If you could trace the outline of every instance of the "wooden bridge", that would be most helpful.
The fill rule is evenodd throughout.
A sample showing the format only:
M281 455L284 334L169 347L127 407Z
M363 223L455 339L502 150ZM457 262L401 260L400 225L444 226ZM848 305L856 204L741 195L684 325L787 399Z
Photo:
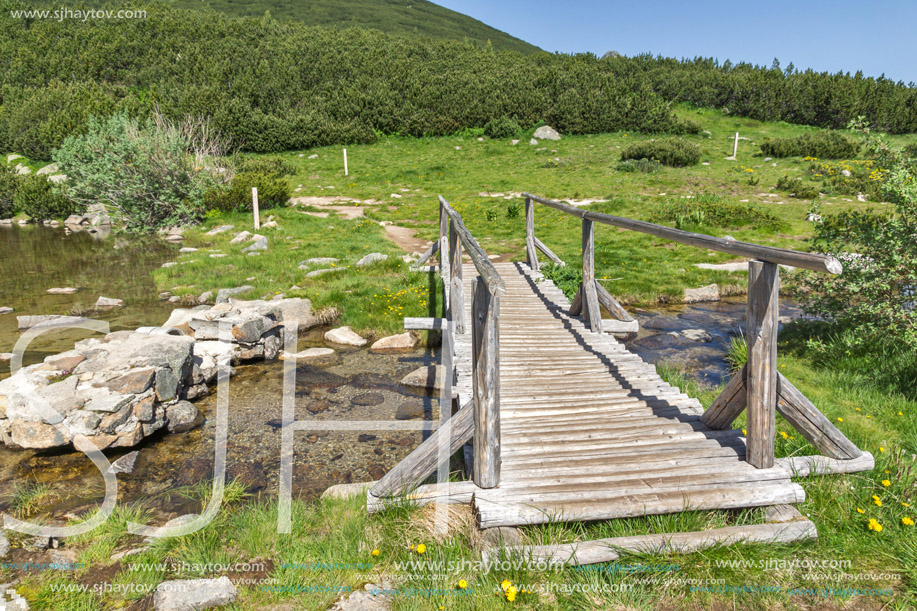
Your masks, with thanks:
M701 510L784 505L804 501L804 490L790 479L795 475L870 470L874 463L825 418L776 368L779 264L838 274L842 266L831 257L739 242L593 212L525 194L527 263L492 263L451 206L440 197L440 237L417 265L438 253L445 289L443 318L406 319L405 328L443 331L443 364L447 372L441 396L441 423L436 432L369 490L367 507L371 512L407 498L417 502L472 502L479 527L513 526L558 521L584 521ZM750 258L747 321L748 361L706 412L699 402L662 380L653 367L625 349L612 334L637 332L637 322L594 278L595 223L617 226L679 242ZM693 549L725 540L789 540L815 536L815 526L799 518L777 528L773 524L601 543L592 555L566 549L526 550L530 553L571 562L606 561L613 547ZM535 203L581 218L583 282L572 304L539 270L538 250L557 263L561 261L534 233ZM777 411L823 454L815 456L774 459L775 415ZM468 441L473 443L472 481L418 485L424 481ZM747 436L729 427L747 405ZM462 408L450 414L454 397ZM602 319L602 308L613 318Z

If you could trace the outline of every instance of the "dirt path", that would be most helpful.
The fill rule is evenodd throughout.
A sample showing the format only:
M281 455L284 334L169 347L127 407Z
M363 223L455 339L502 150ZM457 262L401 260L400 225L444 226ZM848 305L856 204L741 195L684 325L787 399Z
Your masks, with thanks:
M421 253L425 252L433 242L414 237L417 230L395 225L387 225L384 227L387 237L390 239L407 253L417 252Z
M300 197L291 198L290 203L296 206L309 206L338 213L345 218L349 220L365 216L363 206L371 206L383 203L372 199L366 200L362 200L340 196L304 196ZM328 216L328 212L315 212L303 211L303 213L324 218ZM356 206L352 205L335 205L345 202L361 204Z

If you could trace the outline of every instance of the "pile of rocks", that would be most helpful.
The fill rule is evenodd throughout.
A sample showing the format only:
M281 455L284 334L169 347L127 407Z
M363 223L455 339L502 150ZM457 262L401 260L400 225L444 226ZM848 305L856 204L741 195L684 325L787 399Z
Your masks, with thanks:
M132 446L166 426L171 433L192 429L200 420L197 410L188 402L208 393L208 385L215 382L219 365L279 357L283 320L298 320L303 328L311 323L311 303L306 299L288 299L273 301L228 301L214 306L175 310L163 327L113 332L101 339L91 338L78 342L71 351L47 357L44 362L22 368L0 384L0 439L9 446L40 449L73 445L78 435L85 435L97 449Z

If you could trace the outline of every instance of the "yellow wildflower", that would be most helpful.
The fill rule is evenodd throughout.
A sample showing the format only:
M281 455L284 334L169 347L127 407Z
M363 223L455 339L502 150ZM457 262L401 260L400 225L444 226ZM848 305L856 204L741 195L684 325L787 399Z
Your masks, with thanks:
M837 418L838 422L842 422L844 421L843 418L839 417Z
M874 495L872 497L874 502L876 506L882 506L882 502L880 498L878 496Z
M780 431L780 435L781 435L784 440L785 438L785 440L789 438L789 436L786 432L782 431Z
M881 484L886 487L889 487L891 484L890 480L886 479L884 480L882 480Z
M463 579L461 580L459 580L458 585L459 589L465 589L467 586L467 581Z
M870 519L868 524L868 528L876 532L881 532L883 528L881 524L875 519Z
M377 557L380 555L380 550L378 549L374 549L371 553L372 556Z
M905 502L901 502L901 505L905 507L910 508L911 506L910 504Z
M419 544L416 549L417 553L420 554L424 554L426 550L426 548L425 544Z
M504 579L502 583L501 582L501 587L504 591L504 592L508 590L511 586L512 585L510 581L508 579Z
M515 586L510 586L506 591L506 598L509 602L513 602L515 599L517 594L517 590Z
M857 512L861 514L865 514L865 510L861 509L862 508L857 508Z
M746 429L743 428L742 430L742 434L745 435L747 435L747 433Z
M881 452L885 452L885 448L883 447L879 447L879 451Z
M914 520L909 517L903 517L901 520L903 525L909 526L913 526L914 524Z

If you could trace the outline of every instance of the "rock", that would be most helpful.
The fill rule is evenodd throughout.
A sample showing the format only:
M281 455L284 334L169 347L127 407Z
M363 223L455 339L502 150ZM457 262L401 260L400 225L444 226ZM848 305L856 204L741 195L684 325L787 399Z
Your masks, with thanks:
M822 218L821 215L814 213L809 213L806 218L806 221L813 222L822 222Z
M43 362L47 365L58 371L71 371L77 367L82 362L87 358L84 355L75 351L71 351L46 357Z
M373 481L371 482L362 482L346 484L338 484L328 487L321 495L322 499L332 498L333 499L343 499L361 497L365 497L367 491L378 482Z
M388 256L381 253L370 253L361 258L356 264L357 267L362 267L386 260L388 259Z
M518 145L518 144L520 140L518 139L512 139L511 141L511 145L515 146Z
M216 304L224 303L229 301L229 298L249 291L254 289L254 287L249 285L245 285L240 287L220 289L217 294L216 300Z
M248 231L242 231L235 236L231 241L230 239L230 244L235 244L240 243L249 239L252 234Z
M56 174L59 170L59 166L55 162L50 164L46 165L36 171L36 175L41 175Z
M303 298L287 298L279 301L278 305L282 321L298 321L300 329L307 328L303 325L308 325L312 317L311 300Z
M381 338L372 344L370 349L376 351L388 351L409 350L414 348L417 342L416 338L409 332Z
M137 459L139 455L139 451L135 450L126 454L113 462L109 470L110 473L132 473Z
M0 364L6 364L12 361L13 355L12 353L0 353Z
M119 307L123 307L125 304L123 300L119 299L100 296L94 305L94 308L98 309Z
M62 326L88 321L89 319L81 317L58 315L32 315L28 316L17 316L18 329L20 332L40 325L55 326L59 325Z
M441 390L445 371L442 365L430 365L421 367L408 374L401 380L401 384L412 387L423 388L430 390Z
M161 268L169 268L174 266L177 265L177 262L166 262L161 265Z
M375 406L383 404L385 401L385 396L380 393L365 393L351 398L351 404L358 406Z
M538 141L536 139L532 138L529 142L530 145L536 146L538 145Z
M369 342L357 334L348 326L345 326L327 331L324 336L325 340L332 343L361 347Z
M275 229L279 228L277 222L272 220L267 222L262 225L261 226L262 229Z
M720 300L720 294L718 285L714 283L706 286L694 289L687 288L683 290L683 301L686 303L711 302Z
M300 269L302 269L317 265L329 265L337 263L339 259L331 257L318 257L316 258L312 258L302 261L298 264Z
M0 315L5 314L12 313L15 309L11 307L0 307Z
M327 273L343 271L345 268L329 268L325 269L320 269L312 271L306 274L305 277L308 278L319 276Z
M213 299L213 295L212 291L204 291L198 298L198 303L205 304L209 302Z
M191 430L200 424L200 415L196 407L188 401L178 401L178 402L166 408L166 417L169 432L174 433L182 433Z
M23 448L36 449L43 449L64 446L70 443L71 437L59 431L56 426L39 422L32 422L19 419L11 420L9 427L10 440L15 445Z
M68 176L64 174L56 174L48 177L48 181L56 184L58 183L67 182Z
M28 175L32 173L31 168L20 163L16 165L15 170L18 175Z
M223 258L227 256L226 254L222 253L216 253L214 254L210 254L209 257L212 258Z
M521 534L518 528L510 527L495 527L493 528L486 528L480 531L480 546L483 548L495 548L520 546L523 544Z
M868 200L866 195L862 193L858 193L857 196L857 201L862 202L867 202Z
M125 394L142 394L152 387L156 374L156 369L152 367L145 367L147 368L136 369L104 382L96 383L97 386L103 386L113 392Z
M215 227L204 234L210 236L214 236L225 232L234 229L234 225L222 225Z
M309 364L310 365L329 364L335 362L339 359L338 354L333 349L327 348L316 347L304 350L295 354L285 353L280 358L287 359L295 357L297 363Z
M681 331L669 333L672 335L681 336L695 342L702 343L709 342L713 339L710 333L702 329L685 329Z
M156 588L153 599L154 608L158 611L195 611L227 605L233 602L238 594L238 590L226 575L216 579L173 580L163 582Z
M561 139L560 134L550 126L541 126L534 132L533 137L534 139L549 140L555 141Z
M51 294L72 294L78 291L78 288L70 287L64 287L62 288L53 288L46 290L46 293Z
M377 584L367 583L362 590L356 590L338 601L330 607L329 611L388 611L392 606L392 594L398 591L396 587L390 583Z
M7 163L9 163L17 159L25 158L21 155L17 154L9 154L7 157Z
M196 252L199 250L197 248L189 247L183 247L179 249L179 253L191 253Z
M844 169L841 171L842 175L846 177L850 177L852 175L850 170ZM764 161L768 161L767 159Z
M266 251L268 248L268 238L264 236L254 236L252 244L242 250L242 252L249 253L259 251Z

